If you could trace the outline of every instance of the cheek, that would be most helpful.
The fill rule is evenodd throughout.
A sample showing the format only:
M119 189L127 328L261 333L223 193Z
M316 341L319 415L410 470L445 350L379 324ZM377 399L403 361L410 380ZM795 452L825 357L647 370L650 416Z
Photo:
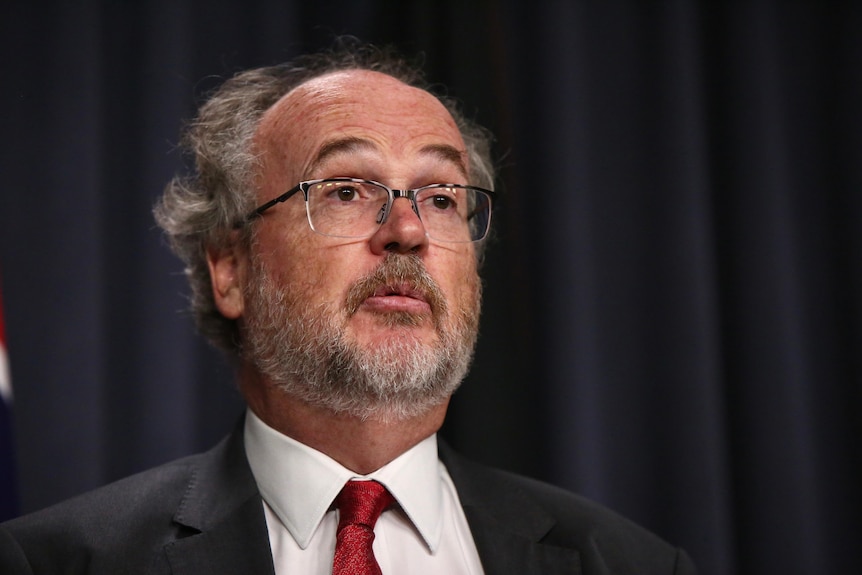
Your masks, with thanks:
M475 259L472 254L453 258L448 261L448 265L444 263L442 269L447 271L445 276L436 276L446 278L441 286L447 293L452 312L463 306L472 306L479 286L479 279ZM431 270L432 278L436 275Z
M263 263L277 282L310 305L327 304L341 305L345 300L350 285L363 275L361 251L335 242L331 239L316 234L310 230L301 230L283 234L274 241L268 241L269 251L265 253L262 248L259 253ZM265 247L261 241L261 248Z
M282 251L276 259L270 263L272 269L279 282L291 293L296 294L309 303L317 303L324 300L329 296L328 291L330 284L327 280L329 269L325 261L320 258L311 257L311 253L307 250L300 249Z
M461 288L461 297L459 305L465 311L476 311L475 309L479 303L478 299L480 290L480 280L475 266L466 269L461 277L460 290Z
M283 210L262 224L255 239L253 250L261 265L278 285L291 291L303 295L317 285L322 274L320 270L320 258L314 258L313 234L307 225L304 211L287 209L294 206L280 205L274 208Z

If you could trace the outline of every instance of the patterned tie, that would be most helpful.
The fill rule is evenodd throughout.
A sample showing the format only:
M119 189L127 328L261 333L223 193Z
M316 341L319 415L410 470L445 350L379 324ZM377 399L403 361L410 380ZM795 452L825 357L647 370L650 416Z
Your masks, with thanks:
M382 512L393 503L394 499L384 486L374 481L349 481L344 487L335 501L340 513L332 575L381 575L381 571L373 553L372 546L375 536L373 529L376 522Z

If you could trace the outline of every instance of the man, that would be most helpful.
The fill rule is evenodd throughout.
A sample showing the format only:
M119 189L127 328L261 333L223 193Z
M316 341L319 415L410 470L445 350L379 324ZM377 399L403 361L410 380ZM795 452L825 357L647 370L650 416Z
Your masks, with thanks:
M451 397L467 370L477 333L481 287L477 270L490 219L493 176L487 136L449 104L424 90L417 74L385 52L365 48L304 58L293 64L245 72L226 82L203 106L185 138L196 159L196 176L171 182L155 213L187 268L201 332L237 359L238 383L249 409L235 432L212 451L171 463L6 525L0 531L0 567L3 573L271 573L467 573L693 573L688 555L599 506L550 486L476 465L459 457L436 439Z

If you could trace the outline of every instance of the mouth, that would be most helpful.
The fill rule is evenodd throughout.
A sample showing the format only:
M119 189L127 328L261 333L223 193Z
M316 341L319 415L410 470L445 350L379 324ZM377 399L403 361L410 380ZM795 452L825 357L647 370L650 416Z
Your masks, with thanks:
M404 297L419 300L427 303L427 299L421 291L415 287L405 283L399 284L390 284L378 287L369 297Z
M422 315L431 313L431 307L429 300L423 292L410 284L404 283L395 284L390 283L378 287L370 294L365 299L360 307L376 313L389 313L396 312Z
M345 305L349 317L361 310L392 318L399 317L410 323L420 322L430 316L436 323L447 314L446 301L441 289L431 277L418 257L389 254L376 270L355 282L348 291Z

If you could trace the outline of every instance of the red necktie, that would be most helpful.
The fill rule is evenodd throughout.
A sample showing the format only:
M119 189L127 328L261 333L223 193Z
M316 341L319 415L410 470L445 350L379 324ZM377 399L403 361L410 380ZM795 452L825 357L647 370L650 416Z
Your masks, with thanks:
M381 575L381 571L373 553L372 546L375 536L373 529L376 522L382 512L393 503L394 499L384 486L374 481L349 481L344 487L335 501L340 513L332 575Z

